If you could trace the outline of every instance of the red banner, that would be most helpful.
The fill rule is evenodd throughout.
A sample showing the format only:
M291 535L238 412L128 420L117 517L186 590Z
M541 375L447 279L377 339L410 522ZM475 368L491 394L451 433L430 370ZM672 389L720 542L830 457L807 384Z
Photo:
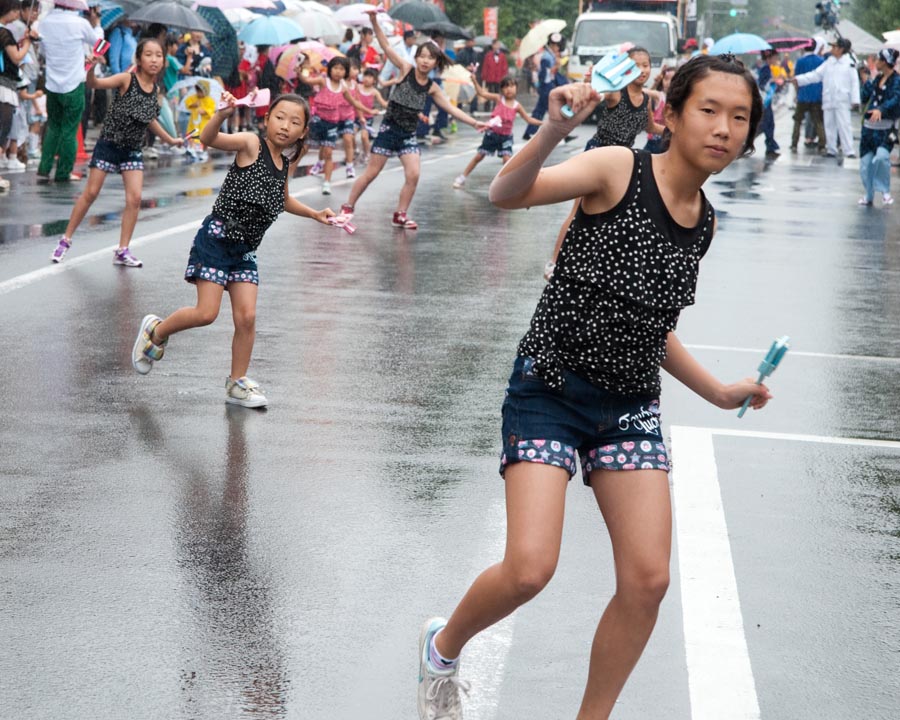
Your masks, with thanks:
M484 34L492 38L496 39L498 35L498 7L485 7L483 12L484 22Z

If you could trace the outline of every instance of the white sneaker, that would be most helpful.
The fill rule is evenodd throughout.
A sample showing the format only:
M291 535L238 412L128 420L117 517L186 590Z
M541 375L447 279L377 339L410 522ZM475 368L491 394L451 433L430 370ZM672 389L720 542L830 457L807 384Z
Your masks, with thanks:
M142 267L142 262L132 255L128 247L124 248L117 248L114 252L112 264L130 267Z
M5 169L8 167L8 163L7 156L1 152L0 153L0 169Z
M352 164L346 164L346 176L348 179L352 179L356 177L356 173L354 168Z
M418 711L420 720L463 720L460 696L460 690L467 695L471 686L458 678L459 665L449 670L438 670L433 668L428 658L430 645L433 636L447 624L443 618L431 618L424 623L419 637L419 653L420 667L418 683Z
M226 403L239 405L244 407L253 408L263 407L267 405L267 399L263 393L258 383L246 377L242 377L235 381L228 377L226 380Z
M162 359L167 341L158 346L151 341L151 333L153 329L162 319L152 314L148 314L142 319L132 351L132 365L139 374L148 374L151 370L154 362Z
M330 182L326 181L322 182L322 187L321 191L323 195L331 195L331 187Z
M313 176L320 175L323 171L324 167L324 163L320 161L316 161L311 167L308 174Z
M6 158L6 169L14 171L24 171L27 167L27 165L19 161L17 157Z
M894 204L894 200L890 193L882 193L882 201L885 206Z
M453 182L453 188L460 189L464 187L466 182L466 176L461 174L462 175L457 176Z

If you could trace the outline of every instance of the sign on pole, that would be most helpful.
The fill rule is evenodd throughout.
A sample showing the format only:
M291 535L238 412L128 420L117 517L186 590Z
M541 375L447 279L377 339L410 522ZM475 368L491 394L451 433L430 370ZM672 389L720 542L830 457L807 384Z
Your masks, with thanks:
M498 7L485 7L483 12L484 24L484 34L492 38L496 39L498 35Z

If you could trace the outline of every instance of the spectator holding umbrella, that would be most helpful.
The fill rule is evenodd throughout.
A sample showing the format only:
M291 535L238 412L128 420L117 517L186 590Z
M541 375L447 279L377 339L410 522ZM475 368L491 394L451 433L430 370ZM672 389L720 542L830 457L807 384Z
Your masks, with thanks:
M466 68L471 70L475 66L480 65L479 58L479 52L475 47L475 42L474 38L466 38L464 45L457 54L456 62ZM470 113L478 112L478 94L476 93L473 98L470 107ZM479 74L475 72L476 77Z
M538 71L538 100L531 116L536 120L542 120L548 109L548 100L550 92L558 85L556 75L560 65L560 48L563 40L561 33L555 32L549 36L545 49L542 54ZM529 124L523 136L523 140L530 140L534 133L537 126Z
M498 39L494 39L490 49L484 56L482 60L481 71L481 79L486 88L488 93L495 94L500 94L500 83L509 74L508 60L505 52L501 49L502 45Z
M86 75L85 68L85 45L91 46L97 37L90 23L73 10L74 0L57 0L53 8L41 22L42 45L45 55L45 80L48 118L40 163L37 174L39 179L48 180L54 161L58 157L55 176L56 181L63 182L81 179L81 175L73 173L77 152L77 136L85 101L84 88Z
M872 206L875 192L881 192L883 206L891 205L894 201L890 193L890 153L897 140L895 128L896 121L900 116L900 79L894 69L900 52L892 48L883 48L878 53L875 61L877 73L875 77L867 80L861 89L861 101L866 104L860 140L860 173L866 194L858 200L860 205ZM867 75L868 71L864 66L859 72Z

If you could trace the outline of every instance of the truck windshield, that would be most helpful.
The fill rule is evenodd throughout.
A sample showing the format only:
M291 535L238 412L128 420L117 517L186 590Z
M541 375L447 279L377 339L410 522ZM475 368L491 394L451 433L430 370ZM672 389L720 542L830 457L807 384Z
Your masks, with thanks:
M673 50L670 46L669 25L665 22L603 19L604 20L584 20L578 24L574 40L574 45L576 53L589 55L604 52L611 47L616 47L626 42L645 48L649 51L653 59L662 59L670 56Z

